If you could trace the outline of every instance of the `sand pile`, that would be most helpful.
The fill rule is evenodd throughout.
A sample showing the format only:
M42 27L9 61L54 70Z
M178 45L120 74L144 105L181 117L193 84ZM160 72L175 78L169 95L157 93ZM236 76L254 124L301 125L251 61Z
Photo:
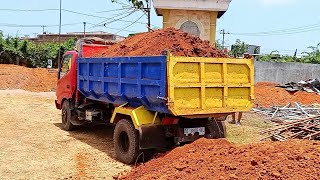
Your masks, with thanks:
M54 91L56 87L57 77L57 73L51 72L53 73L49 73L47 69L43 68L29 68L22 66L10 65L4 64L0 64L0 89L21 89L29 91L38 92L45 92Z
M104 51L95 53L94 57L105 57L128 56L142 56L161 55L162 52L169 49L171 53L176 56L204 57L226 57L226 54L216 49L210 45L209 41L204 41L199 38L174 28L168 28L146 33L142 33L131 37L124 40L119 43L113 45Z
M277 106L284 106L290 103L294 104L294 102L302 103L304 105L320 104L320 95L319 95L315 93L310 93L302 91L294 92L289 92L282 88L276 87L274 87L280 84L265 82L260 82L262 83L257 83L255 86L255 94L256 98L255 102L256 106L266 107Z
M320 142L312 141L303 141L295 140L284 142L268 142L253 144L237 146L230 144L226 139L211 140L202 138L191 144L176 148L167 154L150 161L133 169L124 179L191 179L256 179L318 179L320 176Z

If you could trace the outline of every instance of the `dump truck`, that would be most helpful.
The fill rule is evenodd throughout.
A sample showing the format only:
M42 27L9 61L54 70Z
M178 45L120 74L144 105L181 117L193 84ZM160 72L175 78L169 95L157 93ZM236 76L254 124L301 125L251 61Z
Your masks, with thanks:
M237 112L243 112L248 111L252 108L254 99L254 67L252 59L215 58L197 57L184 57L172 56L169 51L157 56L121 57L109 57L93 58L93 54L106 48L104 45L94 45L82 44L78 51L69 51L64 54L59 71L56 94L57 98L55 102L57 109L61 110L62 128L68 131L74 130L78 126L89 124L102 123L114 125L113 139L116 158L120 161L127 164L134 163L141 153L157 149L165 149L179 144L191 142L201 137L212 138L223 138L226 134L225 121L228 115Z

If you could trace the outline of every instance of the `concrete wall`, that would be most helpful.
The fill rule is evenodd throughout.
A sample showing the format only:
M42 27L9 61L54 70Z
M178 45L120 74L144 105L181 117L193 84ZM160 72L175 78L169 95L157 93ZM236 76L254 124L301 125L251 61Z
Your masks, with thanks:
M278 83L283 84L291 82L298 82L301 80L306 80L315 78L319 78L320 80L320 65L314 64L291 63L283 63L267 62L263 62L255 61L255 82L262 82L266 81L270 82L274 82Z

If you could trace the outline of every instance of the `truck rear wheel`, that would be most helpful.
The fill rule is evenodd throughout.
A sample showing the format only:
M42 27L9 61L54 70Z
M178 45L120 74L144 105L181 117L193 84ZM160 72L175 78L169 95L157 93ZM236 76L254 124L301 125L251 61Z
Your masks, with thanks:
M216 121L216 125L217 129L216 127L217 134L217 138L225 138L226 136L226 130L225 121Z
M213 118L213 120L209 120L207 126L210 132L214 139L215 138L225 138L226 136L226 130L225 121L214 120Z
M75 129L75 127L71 122L71 110L69 101L65 100L63 103L62 110L62 129L66 130L67 131L71 131Z
M139 137L138 132L130 121L124 119L119 121L116 125L114 132L114 145L116 157L118 160L126 164L131 164L136 161L137 158L139 154Z

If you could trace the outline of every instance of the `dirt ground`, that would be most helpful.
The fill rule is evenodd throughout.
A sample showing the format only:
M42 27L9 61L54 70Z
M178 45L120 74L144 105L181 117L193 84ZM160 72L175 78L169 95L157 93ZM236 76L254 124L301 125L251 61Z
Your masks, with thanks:
M0 179L82 179L86 177L96 179L112 179L113 175L125 170L129 170L130 167L119 162L114 159L112 136L112 128L101 126L94 128L82 128L74 132L66 132L60 129L60 111L56 110L54 104L54 93L33 93L20 90L0 90L0 97L1 100L0 109Z
M190 144L175 148L171 151L156 158L134 169L122 179L135 180L140 180L159 179L164 180L179 179L184 180L205 179L209 180L216 179L224 180L249 179L319 179L320 175L320 141L298 140L291 140L284 142L264 142L242 145L235 145L224 139L208 139L202 138Z
M112 127L101 126L91 127L84 127L72 132L67 132L60 129L60 111L55 108L54 103L55 95L53 92L41 93L29 92L21 90L0 90L0 97L2 101L0 105L0 177L6 179L81 179L85 178L96 179L112 179L112 177L123 171L132 169L131 167L123 164L114 159L113 143L112 138L113 132ZM271 126L269 123L264 121L261 117L256 114L246 113L243 118L241 126L227 124L228 133L227 136L228 141L238 144L242 144L260 141L261 137L258 133L260 130Z

